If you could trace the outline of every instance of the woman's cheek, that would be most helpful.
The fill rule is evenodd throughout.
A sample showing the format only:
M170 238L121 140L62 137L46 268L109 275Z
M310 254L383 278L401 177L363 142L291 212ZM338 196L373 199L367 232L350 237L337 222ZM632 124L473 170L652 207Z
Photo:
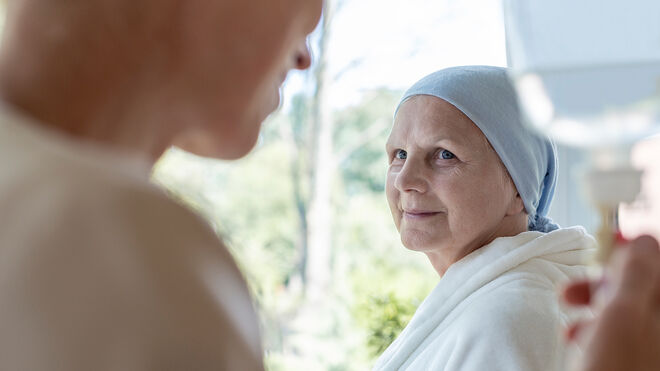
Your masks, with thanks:
M393 217L397 222L398 216L398 211L399 193L397 189L393 185L394 178L390 178L388 174L388 178L386 183L386 187L385 191L388 204L390 208Z

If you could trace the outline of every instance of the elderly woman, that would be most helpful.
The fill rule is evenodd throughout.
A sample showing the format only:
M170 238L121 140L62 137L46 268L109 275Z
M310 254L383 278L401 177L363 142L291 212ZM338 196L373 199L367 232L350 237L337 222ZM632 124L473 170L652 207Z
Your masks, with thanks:
M424 252L442 279L418 309L408 326L379 359L375 368L379 370L554 370L560 368L563 352L560 329L568 324L569 318L559 305L557 291L564 281L585 275L585 263L593 248L595 241L580 227L561 229L546 217L554 191L556 179L556 157L554 145L547 139L529 131L521 124L515 95L504 68L471 66L445 69L430 75L415 84L404 96L397 111L393 128L386 147L390 162L387 178L387 196L392 214L403 244L409 249Z

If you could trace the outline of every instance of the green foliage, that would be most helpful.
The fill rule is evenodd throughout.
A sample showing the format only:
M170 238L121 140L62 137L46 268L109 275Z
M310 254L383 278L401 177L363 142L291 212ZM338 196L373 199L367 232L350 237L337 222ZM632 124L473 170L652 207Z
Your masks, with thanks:
M345 182L346 192L350 194L358 194L362 192L383 192L387 160L384 145L389 134L393 118L393 112L401 93L382 89L367 94L362 104L337 113L335 117L337 130L335 136L337 152L342 178Z
M366 95L364 102L333 114L337 124L334 139L338 165L333 188L333 223L332 227L333 253L331 262L333 282L325 303L306 316L299 311L303 300L300 275L302 233L296 191L303 202L308 198L309 172L310 127L304 123L308 110L308 98L302 95L295 98L290 112L272 115L264 125L257 148L247 158L230 162L205 159L177 150L170 151L156 166L153 179L168 189L177 198L190 205L204 215L226 243L246 277L259 309L266 353L266 365L268 370L367 370L378 355L396 336L406 324L418 303L437 281L437 276L423 256L403 249L391 218L383 190L387 164L384 147L391 123L392 112L399 96L397 92L381 90Z
M395 293L391 292L385 295L371 296L362 303L357 312L362 323L366 329L368 334L367 344L371 355L376 357L382 353L396 338L407 324L417 308L418 302L414 300L406 300L398 297Z

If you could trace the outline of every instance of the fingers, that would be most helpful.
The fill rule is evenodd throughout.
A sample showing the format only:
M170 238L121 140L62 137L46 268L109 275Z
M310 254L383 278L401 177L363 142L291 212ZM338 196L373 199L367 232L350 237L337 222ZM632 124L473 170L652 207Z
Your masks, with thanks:
M660 248L657 241L653 238L648 236L642 236L631 242L621 243L622 248L616 250L610 263L605 277L599 281L582 280L573 282L566 287L563 293L563 299L568 305L581 306L594 304L594 296L597 292L599 299L607 298L616 300L641 307L648 307L650 301L660 302Z
M563 300L570 305L579 306L594 305L594 302L608 298L605 302L613 301L610 310L632 310L641 314L654 303L660 302L660 248L656 240L646 235L633 241L624 242L622 238L619 243L622 248L615 251L606 274L607 283L604 278L599 281L582 280L573 282L566 287L563 293ZM565 336L570 341L574 341L583 329L590 324L581 322L574 324L567 329Z
M566 288L564 297L567 303L581 305L588 303L594 311L595 316L592 321L583 321L573 325L566 331L566 337L571 341L576 341L585 349L580 364L582 370L658 370L660 363L657 352L660 336L660 322L658 321L660 310L660 249L656 240L650 237L641 237L631 242L619 241L620 249L616 249L596 290L591 291L592 285L587 281L576 282Z
M660 246L658 242L654 237L648 235L644 235L637 238L634 242L634 244L638 246L651 249L655 251L656 252L660 251Z
M612 265L612 270L611 275L616 292L616 297L623 301L637 304L644 307L648 306L650 301L656 300L660 283L660 248L656 240L648 236L644 236L637 239L626 248L616 251Z
M628 247L626 248L617 250L616 255L618 255L611 264L616 271L616 275L620 278L621 289L625 290L628 289L637 290L640 283L647 283L647 289L651 289L653 280L651 278L656 276L655 270L660 270L658 258L660 257L660 249L656 240L648 236L643 236L631 242L625 239L620 235L617 235L617 242L619 247ZM567 304L579 306L592 304L593 294L600 285L601 287L604 281L596 281L580 280L572 283L567 286L563 293L563 299ZM659 271L656 275L660 275Z

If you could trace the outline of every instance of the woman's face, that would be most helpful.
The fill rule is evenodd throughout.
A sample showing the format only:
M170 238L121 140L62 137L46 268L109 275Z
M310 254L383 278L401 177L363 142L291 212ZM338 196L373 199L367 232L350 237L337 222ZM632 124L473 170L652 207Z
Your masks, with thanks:
M389 205L403 244L409 249L425 252L438 272L442 275L451 264L498 237L515 235L526 230L526 217L523 204L505 168L481 131L467 116L446 101L430 96L416 96L405 102L399 109L386 148L389 159L386 188Z
M179 101L185 101L196 116L188 120L196 123L194 134L200 134L193 138L200 144L197 148L188 148L195 153L229 159L244 156L255 144L263 120L279 106L279 89L291 69L307 69L312 63L306 40L321 18L323 0L236 0L216 1L188 0L182 4L183 11L179 12L181 47L178 54L183 56L179 74L181 81L177 88L185 96Z

